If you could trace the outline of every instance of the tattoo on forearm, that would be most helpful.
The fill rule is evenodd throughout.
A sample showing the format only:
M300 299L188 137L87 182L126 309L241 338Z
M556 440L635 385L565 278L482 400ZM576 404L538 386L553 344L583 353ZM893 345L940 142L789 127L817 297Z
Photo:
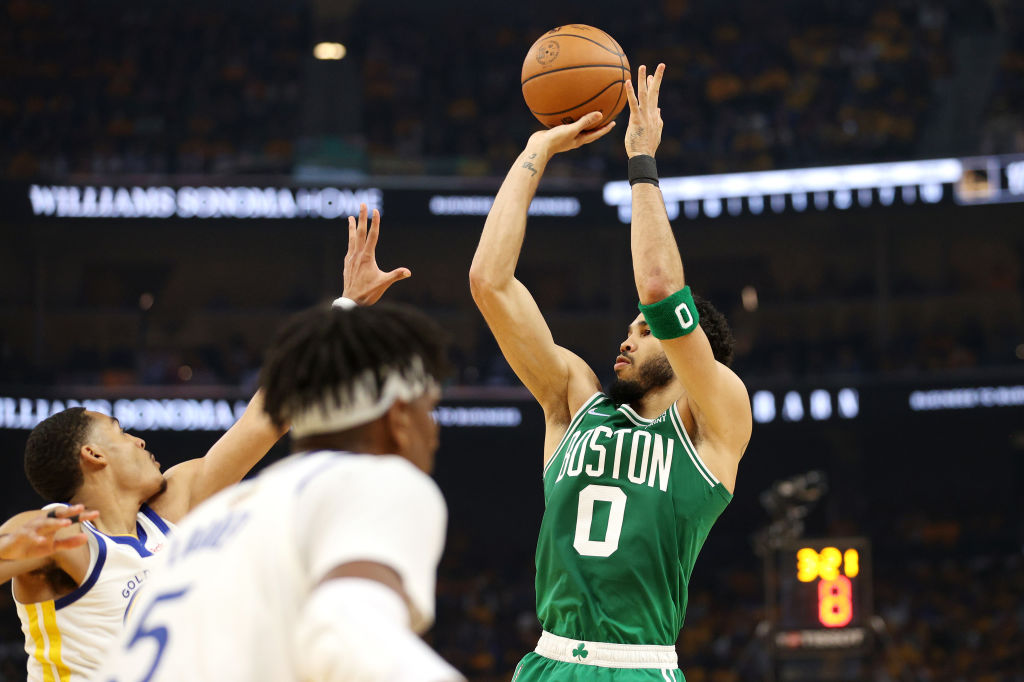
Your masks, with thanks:
M644 136L645 131L643 127L638 126L630 133L631 143L635 144L640 142Z
M530 170L532 174L531 178L537 175L538 171L531 160L536 158L536 152L528 156L526 162L525 160L521 166L522 168Z

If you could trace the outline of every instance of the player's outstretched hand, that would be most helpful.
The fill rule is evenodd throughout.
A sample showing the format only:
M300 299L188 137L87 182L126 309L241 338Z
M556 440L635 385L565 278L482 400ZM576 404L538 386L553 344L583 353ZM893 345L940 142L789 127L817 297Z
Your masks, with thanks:
M381 271L376 262L375 251L379 236L380 215L377 209L373 209L371 223L367 229L367 206L361 203L358 219L348 216L348 248L344 261L344 290L342 295L361 305L371 305L379 300L386 290L397 281L411 277L411 271L407 268L401 267L388 272Z
M615 125L614 120L599 128L591 130L585 130L596 125L601 119L603 115L599 112L591 112L573 123L556 126L546 130L536 132L531 136L530 145L537 144L542 144L551 155L574 149L597 140L610 132Z
M627 96L630 115L625 137L625 146L628 157L643 155L654 156L660 143L663 124L658 103L659 95L665 67L661 62L653 75L648 75L644 64L638 68L637 90L634 94L633 83L627 83Z
M0 536L0 560L13 561L45 557L59 551L81 546L87 542L86 530L79 528L79 532L57 538L57 533L77 522L96 519L99 515L99 511L86 511L84 506L80 504L43 513L12 531Z

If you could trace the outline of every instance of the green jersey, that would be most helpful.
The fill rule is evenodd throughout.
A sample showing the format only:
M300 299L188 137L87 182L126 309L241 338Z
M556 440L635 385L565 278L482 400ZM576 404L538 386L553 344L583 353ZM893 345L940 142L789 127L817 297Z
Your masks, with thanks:
M617 408L606 395L597 392L577 411L543 474L545 506L536 555L537 614L545 631L571 639L626 644L674 645L684 622L688 584L696 558L711 528L732 497L702 462L685 430L675 404L653 421L642 418L626 404Z

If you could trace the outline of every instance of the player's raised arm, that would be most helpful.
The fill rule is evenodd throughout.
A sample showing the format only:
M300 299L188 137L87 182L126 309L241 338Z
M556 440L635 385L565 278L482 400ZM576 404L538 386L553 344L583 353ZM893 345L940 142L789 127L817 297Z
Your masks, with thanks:
M257 391L240 419L216 442L204 457L184 462L166 471L167 489L150 503L156 512L173 523L201 502L228 486L239 482L289 429L288 425L276 426L264 411L262 391ZM368 206L361 204L358 219L350 216L348 220L348 244L343 273L344 288L342 296L335 305L371 305L377 302L388 288L396 282L411 276L409 269L403 267L387 272L380 270L376 261L376 247L379 237L380 215L375 208L368 226Z
M660 63L653 75L647 75L645 66L639 66L635 95L631 84L627 90L630 116L625 138L632 192L631 247L635 281L642 309L654 336L659 339L674 372L680 378L690 402L707 435L723 441L733 452L742 453L750 436L752 422L746 389L734 373L716 360L706 335L699 325L697 312L685 280L682 260L665 209L663 196L658 185L654 156L661 140L662 124L658 98L665 66Z
M489 213L470 269L470 282L472 295L512 369L549 415L575 407L566 403L571 390L570 379L575 378L588 385L581 391L587 394L578 399L581 404L598 386L596 376L578 357L555 344L548 326L531 294L515 276L515 269L524 239L528 210L548 161L557 153L579 147L603 136L614 126L612 122L596 130L584 131L598 123L601 114L591 113L576 122L534 133L506 176Z

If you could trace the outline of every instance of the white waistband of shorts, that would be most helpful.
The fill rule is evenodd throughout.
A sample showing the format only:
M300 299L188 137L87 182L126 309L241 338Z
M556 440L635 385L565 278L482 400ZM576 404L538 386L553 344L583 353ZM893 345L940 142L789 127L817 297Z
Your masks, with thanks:
M543 630L535 652L543 657L558 661L612 668L637 668L674 669L678 667L678 659L674 646L617 644L568 639Z

